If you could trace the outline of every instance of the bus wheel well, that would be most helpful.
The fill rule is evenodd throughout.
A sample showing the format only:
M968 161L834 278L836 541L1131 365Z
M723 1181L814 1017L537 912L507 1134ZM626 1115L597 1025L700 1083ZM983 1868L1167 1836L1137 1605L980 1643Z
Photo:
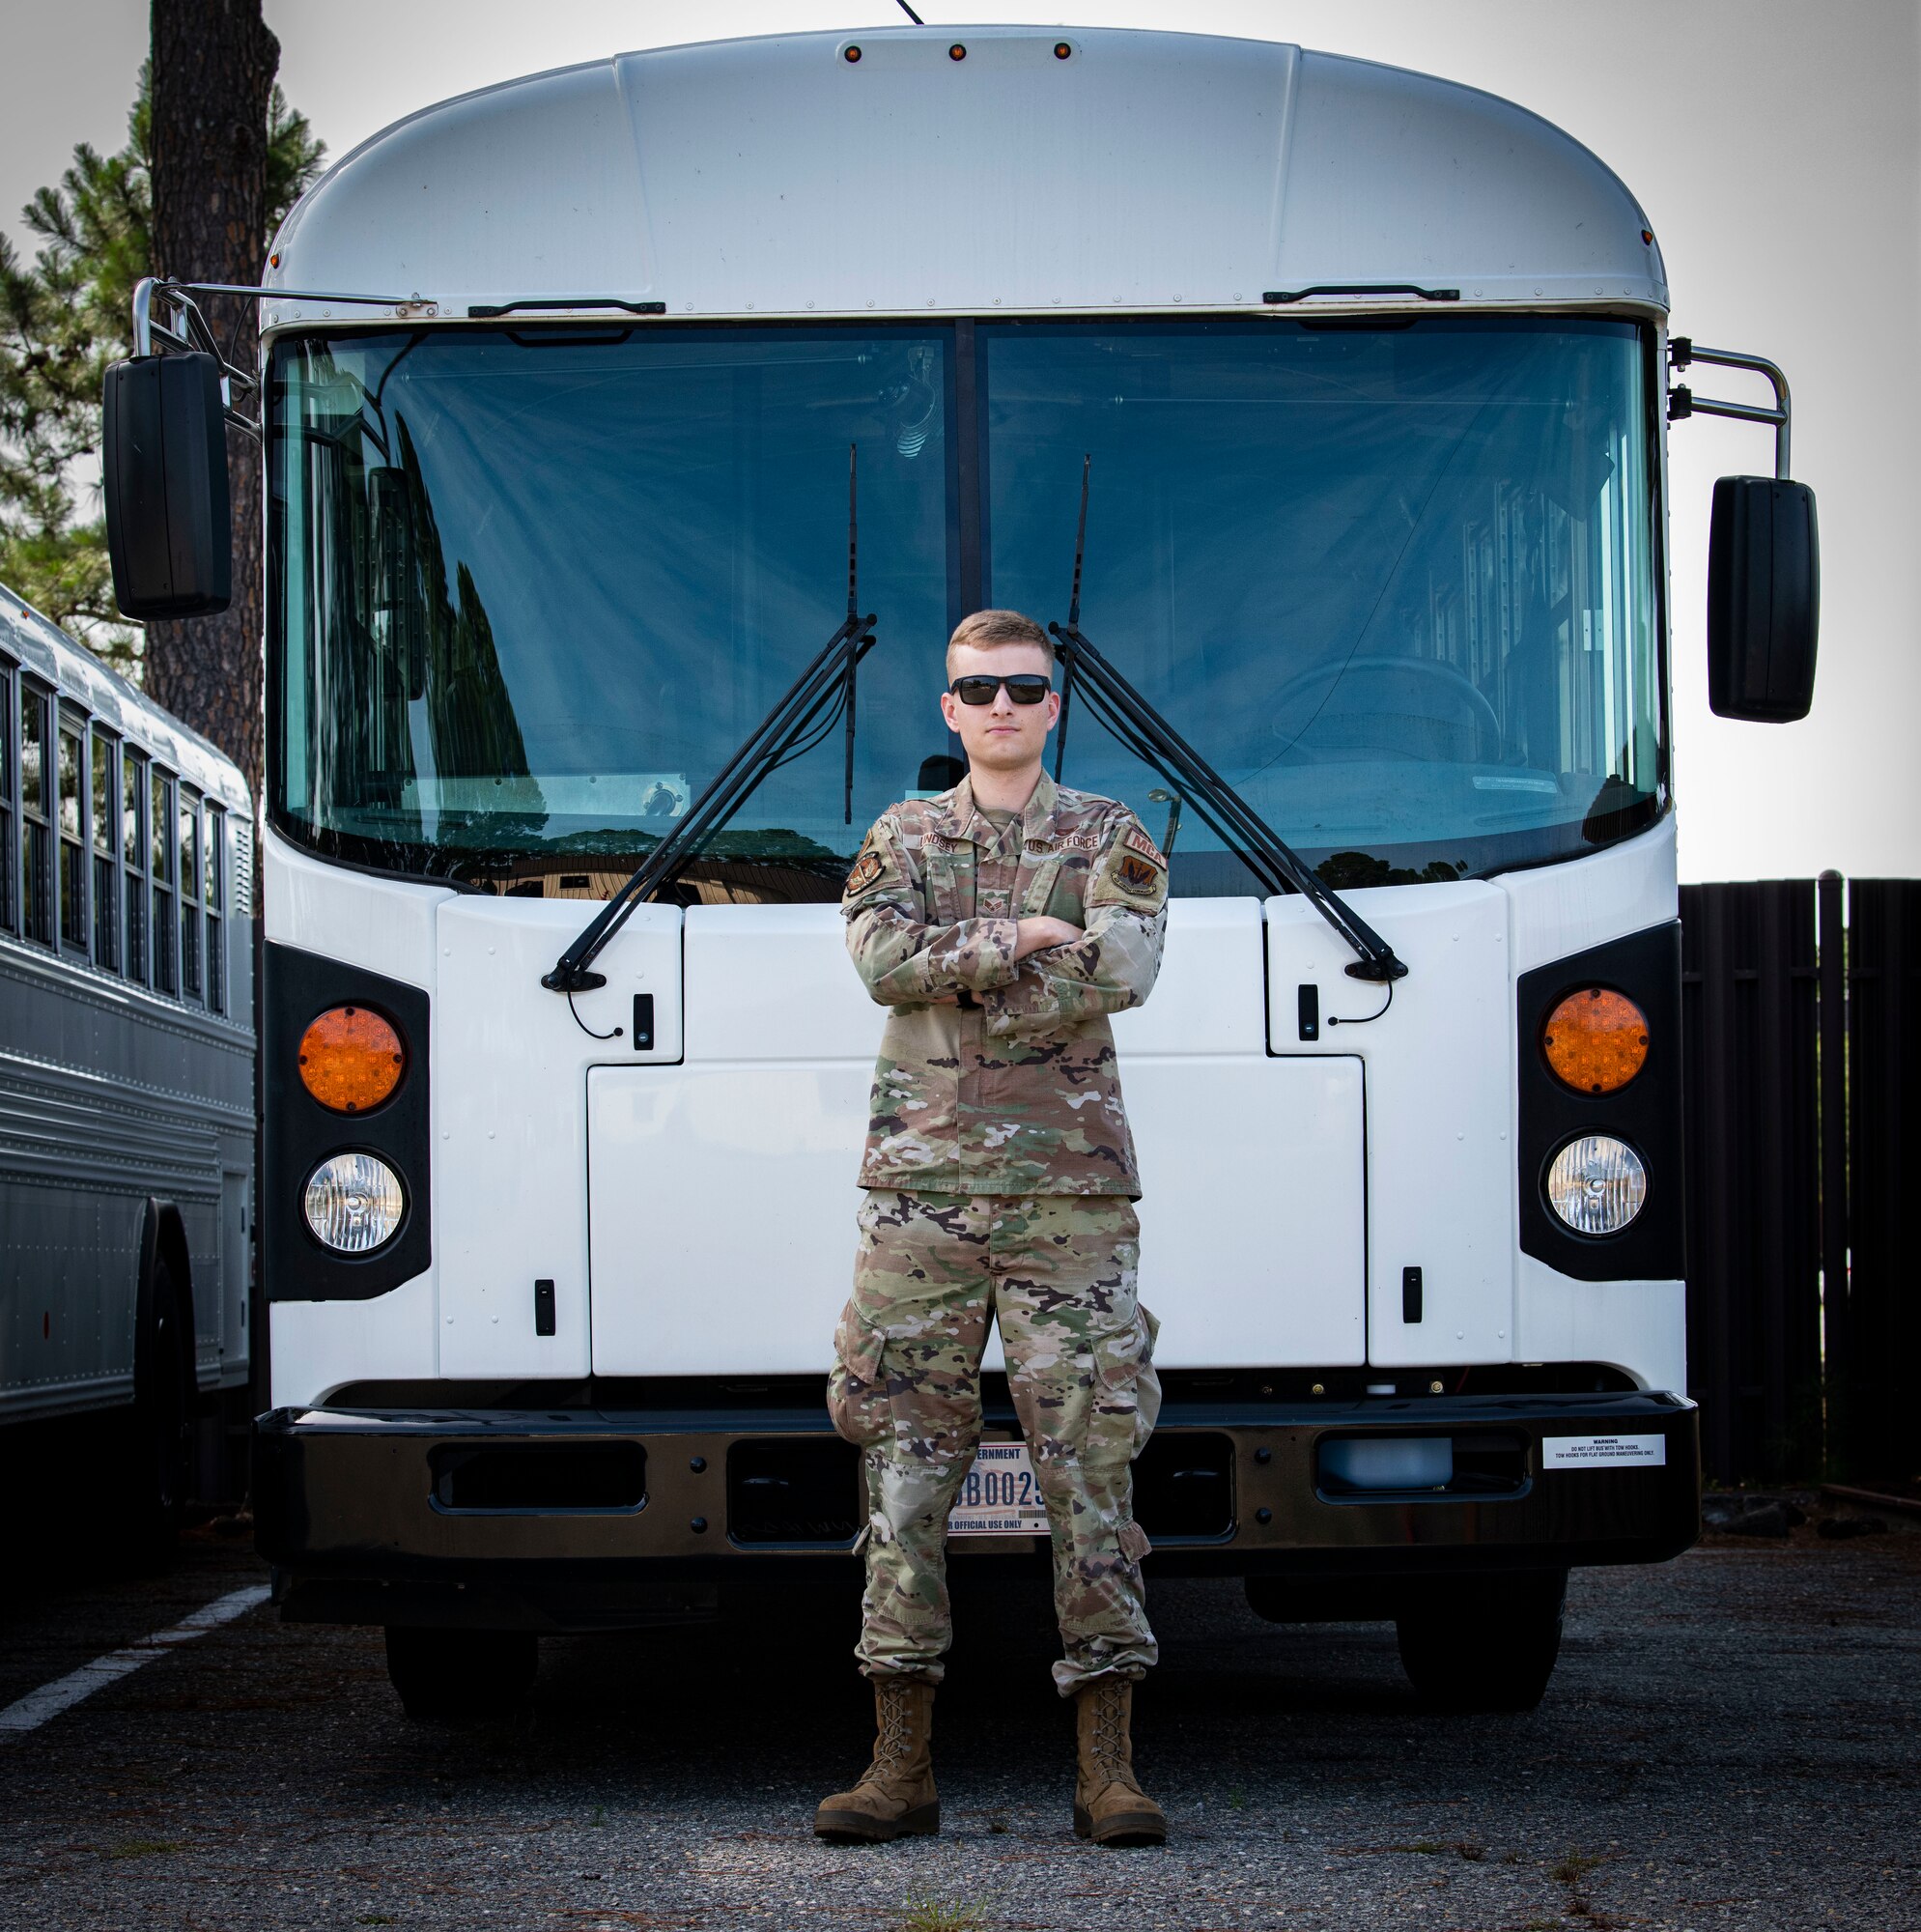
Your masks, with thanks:
M196 1398L193 1290L189 1250L181 1213L174 1204L149 1196L144 1210L136 1306L136 1365L140 1356L142 1340L154 1331L155 1281L163 1268L174 1293L184 1344L182 1353L184 1398L190 1409Z

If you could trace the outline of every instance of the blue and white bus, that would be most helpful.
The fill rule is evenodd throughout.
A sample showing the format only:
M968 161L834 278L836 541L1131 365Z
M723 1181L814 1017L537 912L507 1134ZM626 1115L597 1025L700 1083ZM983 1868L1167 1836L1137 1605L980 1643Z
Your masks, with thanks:
M821 1411L880 1018L847 964L836 899L865 825L957 774L933 700L949 626L989 604L1058 623L1069 682L1062 780L1129 802L1172 854L1166 969L1150 1005L1115 1025L1143 1174L1144 1275L1168 1403L1136 1477L1157 1573L1234 1576L1272 1617L1394 1617L1414 1682L1436 1699L1530 1704L1548 1681L1569 1566L1665 1559L1697 1534L1696 1414L1686 1391L1678 934L1664 483L1672 342L1662 253L1633 194L1592 154L1526 109L1441 80L1284 45L1156 33L902 27L644 51L494 87L414 114L344 156L294 210L269 254L259 370L268 507L264 1279L271 1301L273 1408L259 1421L258 1520L285 1616L381 1623L409 1706L446 1709L524 1681L538 1632L659 1620L737 1585L855 1574L859 1477ZM1716 700L1760 716L1805 709L1811 511L1795 484L1735 478L1717 540ZM969 1562L1039 1565L1031 1523L1009 1529L998 1483L951 1524ZM157 348L202 347L188 291L156 288ZM1754 589L1763 534L1779 536L1778 611ZM989 1434L1013 1436L1004 1387L990 1380ZM173 354L125 366L156 397Z

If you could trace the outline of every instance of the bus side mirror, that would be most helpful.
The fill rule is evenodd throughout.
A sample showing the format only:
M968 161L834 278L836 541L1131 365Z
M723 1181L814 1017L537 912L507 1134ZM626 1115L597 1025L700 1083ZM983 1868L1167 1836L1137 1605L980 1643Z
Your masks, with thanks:
M224 612L232 601L231 508L219 364L212 354L146 355L113 364L106 372L103 389L103 495L116 603L126 615L140 619L176 619Z
M1713 490L1708 578L1709 700L1715 715L1754 722L1794 722L1810 711L1815 677L1819 612L1819 553L1814 496L1806 484L1753 476L1719 478Z

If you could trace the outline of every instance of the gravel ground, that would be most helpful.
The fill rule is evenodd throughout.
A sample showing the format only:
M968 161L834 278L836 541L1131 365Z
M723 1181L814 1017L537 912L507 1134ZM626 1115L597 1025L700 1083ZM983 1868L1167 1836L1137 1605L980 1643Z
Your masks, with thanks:
M1272 1628L1251 1615L1234 1585L1172 1580L1153 1594L1166 1661L1141 1700L1139 1761L1174 1825L1167 1849L1101 1852L1071 1835L1071 1717L1048 1687L1045 1597L1027 1586L973 1584L959 1602L962 1637L936 1718L944 1835L880 1849L820 1846L807 1833L812 1804L863 1762L865 1708L839 1616L549 1642L532 1708L518 1721L461 1731L410 1725L386 1686L379 1633L279 1625L260 1611L184 1647L0 1748L0 1926L31 1928L574 1928L683 1927L1031 1928L1483 1928L1767 1927L1905 1932L1921 1925L1921 1533L1823 1542L1812 1522L1784 1543L1714 1538L1677 1563L1650 1570L1575 1573L1562 1664L1540 1711L1525 1718L1438 1718L1415 1705L1386 1626ZM0 1589L0 1704L263 1575L242 1549L201 1537L167 1580L86 1582L25 1564Z

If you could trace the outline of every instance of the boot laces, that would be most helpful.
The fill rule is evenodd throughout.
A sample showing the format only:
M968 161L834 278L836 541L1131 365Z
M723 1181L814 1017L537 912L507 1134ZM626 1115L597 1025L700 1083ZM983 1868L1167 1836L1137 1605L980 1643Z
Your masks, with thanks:
M1089 1755L1109 1782L1128 1781L1126 1707L1124 1688L1117 1680L1109 1679L1095 1686L1093 1704L1093 1719L1089 1744Z
M913 1748L908 1698L903 1688L889 1687L885 1689L880 1699L880 1718L874 1755L876 1767L903 1764L912 1756Z

